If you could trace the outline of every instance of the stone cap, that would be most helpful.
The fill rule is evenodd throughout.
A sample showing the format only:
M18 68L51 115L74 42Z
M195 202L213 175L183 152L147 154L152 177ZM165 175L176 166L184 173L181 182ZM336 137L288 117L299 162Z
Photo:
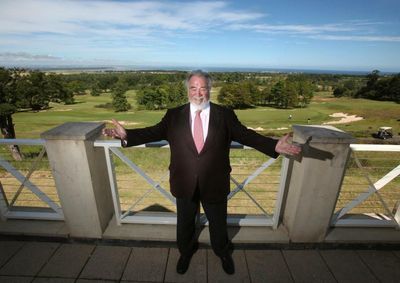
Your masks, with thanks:
M68 122L61 125L42 133L41 136L42 139L51 140L87 140L100 135L101 131L105 126L105 123L95 122Z
M348 144L353 143L356 141L354 137L348 133L345 132L332 126L324 125L293 125L293 131L295 135L304 141L307 141L311 137L310 143L327 143L332 144L336 143L343 144Z

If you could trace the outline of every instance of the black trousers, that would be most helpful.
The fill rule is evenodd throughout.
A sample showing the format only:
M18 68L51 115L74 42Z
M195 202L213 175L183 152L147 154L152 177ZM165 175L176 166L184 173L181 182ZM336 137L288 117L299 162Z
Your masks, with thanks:
M220 257L228 255L230 244L228 239L227 226L227 201L215 203L208 203L200 201L199 195L197 192L192 199L180 198L176 198L177 208L177 243L180 254L188 256L192 254L197 241L195 225L196 219L196 214L201 203L209 222L209 228L211 243L211 245L215 254Z

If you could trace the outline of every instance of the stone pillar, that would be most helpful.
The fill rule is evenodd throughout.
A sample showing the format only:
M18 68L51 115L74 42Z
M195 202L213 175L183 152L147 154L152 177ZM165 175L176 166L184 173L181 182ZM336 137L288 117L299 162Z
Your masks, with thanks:
M46 142L46 149L60 200L63 210L67 226L72 237L95 238L101 238L106 227L113 214L113 207L105 157L103 148L94 148L94 141L101 133L104 123L69 122L41 134L41 136Z
M289 186L283 219L284 224L287 228L289 233L289 237L292 242L322 242L325 238L327 232L330 226L332 216L337 200L343 179L346 165L350 152L349 144L355 141L352 136L332 126L305 126L297 125L293 127L294 135L292 141L302 145L302 156L294 162L289 182Z

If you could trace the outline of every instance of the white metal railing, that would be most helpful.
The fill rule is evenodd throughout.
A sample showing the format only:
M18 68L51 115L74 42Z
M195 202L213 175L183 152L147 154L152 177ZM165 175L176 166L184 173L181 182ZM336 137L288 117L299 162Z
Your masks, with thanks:
M393 161L398 165L392 169L377 181L373 182L371 177L367 170L367 167L363 166L357 153L360 152L400 152L400 145L386 145L364 144L351 144L350 147L352 152L352 156L357 167L361 172L367 182L368 186L365 190L339 210L334 215L332 221L332 225L338 227L393 227L400 228L400 214L399 199L395 200L395 204L392 210L381 193L381 189L397 178L400 174L400 159L394 159ZM383 208L385 213L366 213L349 215L350 211L374 195L376 196ZM397 196L400 195L400 187L397 187Z
M0 174L0 180L4 177L14 177L20 184L15 192L10 199L6 195L14 193L9 190L8 192L0 181L0 215L2 219L32 219L55 220L63 220L64 218L62 208L37 185L31 179L34 173L37 169L46 152L45 145L45 141L41 139L0 139L0 145L15 145L42 146L40 152L32 163L26 174L25 174L4 157L0 155L0 166L8 173ZM25 188L44 203L48 205L48 207L41 207L21 206L15 205Z
M175 199L161 184L164 180L157 182L118 149L121 147L120 141L116 140L97 140L94 144L95 147L103 147L105 152L106 159L116 219L118 226L122 223L136 223L159 224L176 224L176 217L175 213L132 213L132 209L152 191L156 191L175 206ZM236 186L228 196L228 201L234 197L237 193L242 192L260 209L263 215L246 215L242 217L228 215L228 224L232 225L247 226L272 226L275 230L278 224L284 193L287 170L289 162L285 157L282 161L281 175L277 198L273 215L269 214L256 200L251 193L246 190L246 186L256 178L277 160L272 158L265 162L256 170L241 182L235 179L231 176L231 180ZM113 160L113 155L117 157L138 174L150 185L151 189L147 191L125 211L122 211L117 183L115 168ZM167 141L161 141L153 143L145 144L135 147L150 147L169 148ZM236 143L232 143L231 148L252 149L248 147L244 147L240 144ZM205 215L198 218L200 222L206 225L207 221ZM169 174L165 174L163 179Z

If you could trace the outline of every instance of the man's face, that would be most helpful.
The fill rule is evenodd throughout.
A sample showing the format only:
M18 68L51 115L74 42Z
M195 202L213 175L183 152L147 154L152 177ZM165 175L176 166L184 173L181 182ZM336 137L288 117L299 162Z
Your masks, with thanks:
M188 87L189 87L188 92L188 97L190 102L196 105L200 105L208 101L209 99L209 91L207 85L207 79L201 76L194 76L189 80Z

